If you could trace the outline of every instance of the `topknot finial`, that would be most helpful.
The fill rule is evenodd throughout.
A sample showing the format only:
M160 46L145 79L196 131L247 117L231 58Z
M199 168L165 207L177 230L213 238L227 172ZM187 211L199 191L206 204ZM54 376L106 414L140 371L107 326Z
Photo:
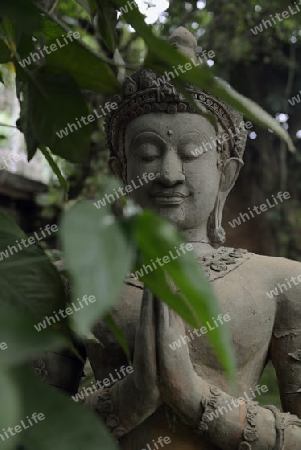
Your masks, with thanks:
M170 44L174 45L177 49L179 51L186 56L191 59L191 58L196 59L197 42L194 36L185 28L181 26L174 30L169 39Z

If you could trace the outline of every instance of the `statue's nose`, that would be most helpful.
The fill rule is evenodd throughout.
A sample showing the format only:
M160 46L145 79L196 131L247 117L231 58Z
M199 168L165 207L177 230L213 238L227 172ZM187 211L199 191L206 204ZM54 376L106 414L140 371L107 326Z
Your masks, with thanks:
M183 164L178 155L168 152L164 157L161 164L160 171L157 178L161 183L167 186L171 186L178 183L183 183L185 180L185 176L183 172Z

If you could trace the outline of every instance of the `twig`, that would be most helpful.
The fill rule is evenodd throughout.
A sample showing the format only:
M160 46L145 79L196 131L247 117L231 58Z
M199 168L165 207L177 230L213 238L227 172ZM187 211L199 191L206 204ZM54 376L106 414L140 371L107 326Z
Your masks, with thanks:
M60 0L55 0L55 1L52 7L50 8L49 12L50 14L55 13L53 12L57 9L58 3L59 5Z

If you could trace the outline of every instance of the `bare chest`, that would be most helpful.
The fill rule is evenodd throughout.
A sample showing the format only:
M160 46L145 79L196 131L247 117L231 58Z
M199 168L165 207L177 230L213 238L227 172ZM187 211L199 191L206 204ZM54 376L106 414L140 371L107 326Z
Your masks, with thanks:
M237 368L240 373L252 371L254 375L260 372L266 361L270 341L272 334L276 311L276 305L269 301L260 288L254 286L248 286L246 280L237 279L234 284L229 275L229 279L225 278L214 281L213 286L219 305L220 314L206 322L197 330L186 326L186 334L189 339L190 356L197 370L204 376L213 377L213 372L220 371L220 366L210 343L210 334L213 329L226 328L235 352ZM182 344L186 338L181 337ZM234 272L231 278L237 277Z
M210 343L210 334L214 328L227 328L236 356L237 372L243 380L245 376L255 380L259 377L266 360L273 327L276 309L275 305L265 298L261 290L252 283L251 287L245 279L240 277L240 271L235 271L226 277L215 280L212 284L219 304L220 314L194 329L187 324L185 336L180 334L176 340L170 343L170 353L176 353L179 348L184 345L189 347L190 356L196 371L205 378L220 384L219 376L221 367ZM127 362L119 344L103 322L99 322L95 327L94 334L103 345L89 355L94 371L98 376L102 376L109 370L116 369ZM121 300L115 309L113 315L116 322L125 335L132 355L134 354L135 332L139 320L142 291L140 287L128 285L124 290ZM241 384L246 384L244 380Z

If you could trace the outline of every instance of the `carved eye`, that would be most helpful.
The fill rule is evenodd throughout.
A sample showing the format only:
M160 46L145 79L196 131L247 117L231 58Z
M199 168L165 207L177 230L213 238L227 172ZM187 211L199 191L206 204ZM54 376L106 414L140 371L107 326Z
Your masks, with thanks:
M182 160L186 161L190 161L194 160L198 158L208 151L208 150L204 145L204 144L195 143L191 142L181 146L179 150L179 153Z
M160 158L160 151L154 144L150 143L144 143L137 148L136 153L139 158L143 161L147 162L151 162L159 158Z
M201 132L190 132L183 135L180 140L178 144L178 153L182 160L187 162L192 161L198 158L204 157L208 152L212 151L216 148L214 138L213 140L211 134L207 134L200 131Z
M192 161L195 159L199 158L205 154L212 149L214 149L214 145L212 143L212 145L208 142L188 142L190 143L183 144L180 146L179 151L180 156L183 161Z

